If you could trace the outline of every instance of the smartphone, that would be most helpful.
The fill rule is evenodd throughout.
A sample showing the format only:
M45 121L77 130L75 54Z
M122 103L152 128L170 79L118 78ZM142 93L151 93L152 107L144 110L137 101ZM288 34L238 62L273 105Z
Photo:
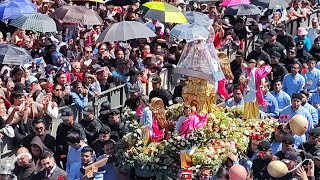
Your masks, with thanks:
M6 34L6 41L9 42L11 41L11 34L12 33L8 32Z
M37 65L41 65L39 64L43 61L42 60L41 58L35 58L35 61Z

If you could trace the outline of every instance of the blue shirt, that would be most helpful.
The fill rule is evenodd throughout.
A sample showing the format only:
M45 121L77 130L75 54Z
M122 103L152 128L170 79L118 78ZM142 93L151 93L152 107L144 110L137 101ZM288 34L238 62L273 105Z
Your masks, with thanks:
M310 39L308 37L304 37L304 48L307 52L311 49L312 45ZM301 40L299 36L297 36L294 38L294 42L296 43L300 41Z
M74 163L80 162L81 164L81 151L83 148L84 147L88 146L87 144L83 144L79 149L75 149L75 148L69 146L69 149L67 155L66 171L69 175L71 167Z
M313 125L317 125L318 123L318 112L316 108L311 105L307 102L306 103L303 107L310 112L311 115L313 120Z
M153 116L152 115L152 110L151 112L150 107L145 107L143 110L142 119L141 121L143 126L147 126L152 127L152 120Z
M313 93L310 99L311 104L316 108L318 112L318 119L320 116L320 106L318 109L316 106L316 104L320 104L320 97L319 93Z
M276 99L278 103L279 112L281 112L283 108L287 107L287 106L291 105L291 99L289 95L285 92L281 90L280 89L279 93L274 92L276 91L271 91L271 93Z
M225 106L227 107L240 106L244 106L244 102L242 98L240 102L236 102L233 97L231 98L230 98L226 101Z
M274 140L271 144L272 154L276 154L279 150L280 152L282 148L282 143L280 142L278 142Z
M80 168L82 168L83 167L81 162L77 162L73 164L72 165L70 171L70 173L68 175L70 180L80 180L83 175L82 173L81 175ZM94 179L92 180L103 180L103 174L101 173L95 173L94 175Z
M318 85L320 81L320 70L319 70L316 68L312 69L314 70L309 71L304 75L305 81L307 84L311 79L312 83L311 85L307 85L307 90L311 92L313 92L317 90Z
M75 103L76 107L81 110L85 108L88 104L88 99L87 97L83 97L83 96L80 92L78 95L76 92L72 92L72 95L73 103Z
M269 92L264 96L264 100L265 99L267 103L267 107L262 106L261 105L259 109L264 112L267 113L265 114L272 117L276 117L275 118L279 116L279 112L278 103L275 97Z
M120 79L122 83L127 83L128 81L127 76L123 73L118 70L114 70L112 73L112 76L115 78L119 78Z
M296 76L293 76L290 72L290 74L285 75L283 81L283 85L282 90L288 94L291 97L293 93L299 92L304 89L303 88L305 84L305 80L303 76L300 74L296 74Z
M299 114L305 116L308 121L308 131L313 128L313 120L311 114L303 107L301 105L297 111L293 111L292 106L286 106L288 107L284 108L280 114L280 116L286 116L282 118L280 117L279 116L279 121L280 123L284 122L288 122L294 115Z

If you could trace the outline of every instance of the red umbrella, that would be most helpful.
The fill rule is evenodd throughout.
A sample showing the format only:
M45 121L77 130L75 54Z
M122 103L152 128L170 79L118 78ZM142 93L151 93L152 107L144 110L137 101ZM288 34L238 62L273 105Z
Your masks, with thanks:
M231 6L243 4L250 4L251 3L250 0L224 0L222 3L223 6Z

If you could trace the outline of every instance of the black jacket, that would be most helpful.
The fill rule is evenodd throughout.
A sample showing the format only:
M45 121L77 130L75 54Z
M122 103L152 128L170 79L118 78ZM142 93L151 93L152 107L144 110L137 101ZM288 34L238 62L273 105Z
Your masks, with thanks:
M83 119L80 122L80 123L84 129L84 131L86 135L87 141L88 139L88 144L91 145L91 144L94 140L98 138L98 132L102 126L102 124L99 120L95 119L91 121L87 121Z
M256 157L253 161L252 169L253 171L253 175L255 179L262 180L269 180L270 178L270 176L267 170L267 168L268 164L272 161L267 159L265 160L261 159L260 157Z
M75 122L74 123L71 127L62 123L58 126L56 134L57 134L56 139L56 145L57 147L55 155L66 155L68 151L68 145L66 140L66 136L72 132L77 133L80 135L81 139L85 140L86 139L86 135L84 131L84 128L79 124Z
M49 134L46 134L44 135L40 137L39 137L45 146L51 150L53 152L55 152L56 141L54 137ZM27 148L29 148L29 151L31 151L31 148L30 150L29 146L32 140L36 135L34 134L29 134L29 135L25 137L21 143L21 145Z
M110 138L114 140L116 142L117 142L125 135L129 132L129 130L127 126L124 122L120 122L119 124L113 125L109 125L111 124L107 125L111 128L111 131Z
M166 107L168 107L170 103L168 102L172 101L172 96L171 92L168 91L168 90L161 88L157 90L152 90L149 95L149 100L151 103L152 98L158 97L158 98L162 99L165 106Z

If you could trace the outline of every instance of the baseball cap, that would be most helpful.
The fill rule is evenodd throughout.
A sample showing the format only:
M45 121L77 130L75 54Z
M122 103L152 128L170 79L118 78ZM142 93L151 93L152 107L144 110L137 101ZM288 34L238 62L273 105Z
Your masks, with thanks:
M111 132L111 128L108 126L104 125L100 128L99 133L100 134L109 134Z
M274 56L280 58L281 56L282 55L278 52L274 51L272 54L272 56Z
M304 45L304 41L302 40L301 40L297 42L296 45Z
M111 104L107 101L105 103L104 101L101 105L99 113L104 115L109 113L111 108Z
M317 17L313 17L315 18L312 18L312 22L318 22L318 18Z
M315 128L311 129L308 133L309 135L315 137L319 137L320 135L320 127Z
M160 77L156 75L156 77L155 75L152 79L152 83L161 83L161 78Z
M110 115L119 115L120 113L121 112L117 109L114 109L110 110L109 116Z
M237 50L235 56L244 56L244 51L242 50Z
M265 141L261 141L258 146L258 148L257 146L258 150L263 151L268 151L271 147L271 145L269 141L263 140Z
M140 75L144 73L142 71L138 71L134 69L131 69L127 75L130 76L136 75Z
M133 85L133 87L132 85L128 91L134 93L141 91L140 90L139 86L135 85Z
M263 46L264 45L264 41L260 39L259 39L253 44L256 46Z
M67 107L65 108L64 108L60 110L59 111L60 117L59 118L63 120L68 120L70 116L73 116L73 112L71 108Z
M251 59L247 62L252 63L256 63L256 60L255 59Z
M270 30L267 34L269 36L277 36L277 34L274 30Z
M289 134L289 135L284 136L282 140L282 143L289 145L293 145L295 142L295 140L293 136Z
M281 31L285 29L285 25L282 23L281 23L274 29Z
M302 159L299 154L299 153L292 151L285 153L284 156L283 160L288 160L301 162L302 160Z
M91 115L89 114L94 113L94 108L91 106L86 106L83 110L83 114L86 115Z

